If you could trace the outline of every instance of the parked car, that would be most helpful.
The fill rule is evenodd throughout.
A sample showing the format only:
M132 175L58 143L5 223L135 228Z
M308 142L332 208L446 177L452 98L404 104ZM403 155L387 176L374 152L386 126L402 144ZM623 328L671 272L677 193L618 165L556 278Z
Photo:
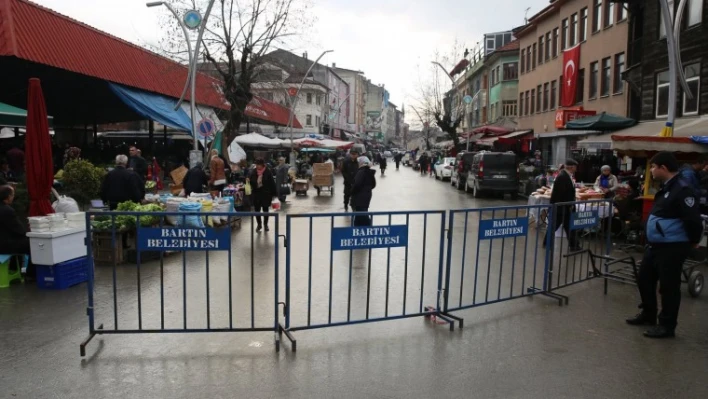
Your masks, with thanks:
M486 193L501 193L502 195L509 193L513 199L518 198L519 178L519 171L516 159L516 155L512 152L500 153L502 152L480 152L473 157L473 161L466 180L465 190L472 193L477 198Z
M477 154L474 152L462 152L457 155L451 179L451 185L455 186L459 190L464 190L469 171L473 162L474 155Z
M434 174L435 178L443 181L447 179L451 179L454 167L455 158L447 157L449 158L444 158L439 162L434 165Z
M411 160L411 154L409 153L405 153L401 161L404 166L410 166Z

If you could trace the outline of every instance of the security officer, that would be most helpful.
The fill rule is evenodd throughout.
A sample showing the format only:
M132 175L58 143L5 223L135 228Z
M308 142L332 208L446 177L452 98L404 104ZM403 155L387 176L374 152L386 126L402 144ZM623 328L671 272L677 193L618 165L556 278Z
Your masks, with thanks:
M651 171L653 178L663 183L661 190L656 194L652 211L646 226L647 245L639 273L638 282L642 303L642 311L633 318L625 320L631 325L649 325L653 327L643 333L648 338L661 338L674 337L681 297L680 289L683 264L692 247L699 243L703 230L698 200L692 187L679 176L679 163L671 152L659 152L651 160ZM657 300L656 293L658 280L661 288L661 312L658 316L659 325L657 325Z

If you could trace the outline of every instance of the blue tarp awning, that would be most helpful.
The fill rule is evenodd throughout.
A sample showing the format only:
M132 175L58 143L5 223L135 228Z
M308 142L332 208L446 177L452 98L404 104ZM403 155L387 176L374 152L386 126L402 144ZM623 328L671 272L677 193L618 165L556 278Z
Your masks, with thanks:
M191 133L192 125L189 115L181 108L174 110L178 100L171 98L108 82L110 88L127 106L140 115L148 119L153 120L169 127Z
M691 139L695 142L701 144L708 144L708 136L691 136Z

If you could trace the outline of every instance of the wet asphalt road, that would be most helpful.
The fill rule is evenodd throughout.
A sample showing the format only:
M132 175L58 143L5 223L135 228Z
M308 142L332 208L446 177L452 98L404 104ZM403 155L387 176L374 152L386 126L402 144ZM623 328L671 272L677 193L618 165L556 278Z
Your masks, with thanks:
M645 340L638 329L624 326L623 318L636 312L636 288L611 283L609 295L602 296L602 281L589 281L561 291L572 299L566 308L545 297L515 300L454 313L465 318L465 329L453 331L422 318L295 332L299 350L293 354L286 339L280 353L275 353L273 332L114 335L98 336L88 345L88 357L80 359L77 346L87 336L86 288L83 284L64 291L40 291L29 285L0 290L1 397L38 398L110 397L173 398L204 396L216 398L397 397L563 398L705 396L708 391L701 378L708 368L706 300L684 297L677 340L661 342ZM276 248L275 222L271 221L271 233L255 234L249 219L233 234L232 253L192 253L166 256L163 264L151 261L140 266L122 265L115 268L115 303L113 294L114 268L106 265L96 266L95 323L110 329L154 329L207 328L273 329L276 272L279 276L278 301L285 301L286 258L290 250L290 326L297 328L344 321L416 313L438 301L438 279L445 249L440 230L448 227L438 211L427 214L376 216L375 224L406 224L409 231L409 248L330 253L330 228L349 225L349 217L292 218L287 250L281 237ZM531 266L542 261L537 237L476 245L473 234L478 220L471 216L466 230L463 217L455 217L451 274L450 306L513 297L544 276ZM390 167L376 188L370 211L407 211L506 206L525 202L497 199L478 199L403 167L399 172ZM342 211L343 189L338 177L334 194L292 198L281 213L296 215ZM280 215L279 234L287 233L286 218ZM281 306L277 318L285 324ZM462 242L467 250L462 261ZM276 251L280 260L275 268Z

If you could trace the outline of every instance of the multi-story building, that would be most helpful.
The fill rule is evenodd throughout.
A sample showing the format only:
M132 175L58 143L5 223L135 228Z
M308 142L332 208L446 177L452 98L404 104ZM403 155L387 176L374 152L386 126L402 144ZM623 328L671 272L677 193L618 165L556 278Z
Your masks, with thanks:
M396 137L396 131L399 129L398 126L399 121L397 116L398 112L397 106L391 102L387 102L389 103L383 108L383 112L382 129L384 137L384 142L387 144L394 140Z
M335 137L343 137L345 132L353 133L348 124L347 110L349 110L350 92L349 84L330 67L318 63L312 67L310 74L307 78L307 84L324 87L326 94L317 104L318 96L314 87L308 87L316 92L311 92L312 98L305 98L306 104L323 106L321 114L304 114L303 123L306 131L313 126L317 132L331 135ZM272 92L276 95L283 92L282 87L288 88L297 87L308 70L313 65L313 61L309 60L306 52L302 56L283 50L276 50L263 56L262 69L273 68L282 70L286 73L285 80L281 82L281 87L275 87L275 82L268 76L267 85L262 85L260 81L263 73L259 73L259 81L255 88L259 93ZM300 120L302 100L297 105L295 112ZM312 125L307 123L307 115L311 117ZM315 103L308 103L311 99ZM307 97L307 91L303 94ZM306 87L302 86L304 92ZM341 112L342 108L346 112Z
M659 1L635 1L626 4L630 12L630 41L628 47L627 71L624 75L630 87L629 116L639 121L665 120L668 112L669 97L668 70L668 54L666 40L666 30L662 22ZM677 91L676 118L684 118L708 114L708 91L702 83L708 79L708 6L707 0L688 0L681 21L681 33L680 42L682 67L694 98L690 98L680 86ZM679 1L671 1L676 16Z
M385 130L384 122L385 116L385 109L388 104L388 96L384 86L372 84L370 80L367 80L366 97L366 101L365 105L366 115L365 129L367 138L374 139L383 142L385 138L384 134Z
M489 88L488 101L489 105L488 118L489 122L494 122L503 117L512 119L516 119L518 112L518 92L519 64L519 41L516 40L487 55L485 62L487 66L488 84Z
M349 85L350 94L349 99L346 103L346 112L347 122L349 125L349 129L357 133L361 134L365 133L366 112L367 80L363 72L340 68L333 63L332 67L337 74ZM342 113L344 110L340 110Z
M514 34L520 40L519 110L518 129L533 129L537 137L541 139L541 146L545 159L555 164L562 162L576 145L578 138L594 132L563 131L564 123L577 116L581 106L585 111L604 112L625 116L627 107L626 85L622 78L626 62L628 30L628 11L619 4L605 0L553 0L551 4L529 19L527 24L514 30ZM575 74L577 83L573 107L560 107L560 99L564 82L564 71L563 52L579 45L580 57L575 71L569 66L568 71Z

